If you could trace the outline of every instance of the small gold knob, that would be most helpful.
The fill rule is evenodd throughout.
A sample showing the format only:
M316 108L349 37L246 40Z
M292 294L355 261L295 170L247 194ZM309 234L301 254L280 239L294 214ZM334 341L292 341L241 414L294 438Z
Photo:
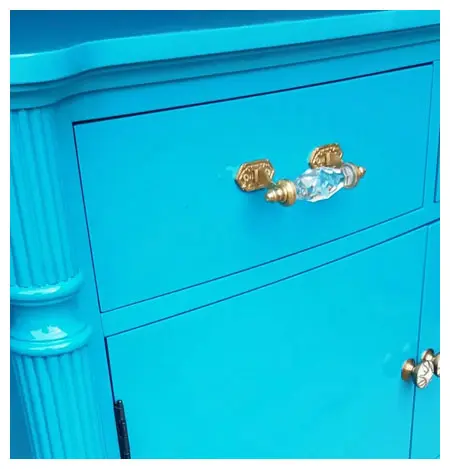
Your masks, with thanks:
M433 376L434 371L434 367L432 362L427 360L423 361L417 365L413 359L407 359L402 367L401 374L402 380L407 381L410 379L412 379L414 383L418 388L422 389L428 386Z
M422 355L422 360L424 361L428 361L432 362L434 369L434 374L438 377L440 377L440 353L439 351L436 355L433 350L434 349L427 349Z

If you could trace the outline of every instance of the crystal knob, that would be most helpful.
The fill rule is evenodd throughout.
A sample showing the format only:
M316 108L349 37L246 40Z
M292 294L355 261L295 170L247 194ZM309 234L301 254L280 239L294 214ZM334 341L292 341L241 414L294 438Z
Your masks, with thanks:
M402 367L401 374L402 379L405 381L412 379L416 386L420 389L426 388L432 379L434 371L434 366L432 362L427 360L423 361L417 365L413 359L409 359L405 361Z
M354 188L365 174L365 169L352 163L343 163L342 158L342 151L338 144L329 144L315 149L311 155L309 162L310 168L305 171L293 181L286 179L282 179L277 182L273 182L274 169L269 160L258 160L241 165L235 179L240 189L247 192L267 188L265 200L269 202L276 202L286 206L292 205L298 200L313 202L323 201L331 197L343 188Z
M422 355L422 360L424 361L428 361L432 362L434 369L434 374L438 377L440 377L440 353L439 351L436 355L433 350L434 349L427 349Z
M268 202L278 202L284 205L292 205L297 200L301 200L311 202L316 202L328 199L343 188L350 188L355 187L358 182L365 174L365 169L350 163L345 163L342 167L338 168L328 167L321 167L312 169L308 169L298 177L293 182L284 180L280 181L268 190L265 197Z

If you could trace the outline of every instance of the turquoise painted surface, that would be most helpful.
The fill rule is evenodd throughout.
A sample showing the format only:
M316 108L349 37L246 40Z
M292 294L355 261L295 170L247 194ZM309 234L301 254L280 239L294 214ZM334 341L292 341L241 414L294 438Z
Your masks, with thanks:
M440 352L440 221L431 225L428 230L427 254L424 275L424 280L421 317L417 358L419 360L425 350L431 348L436 352ZM412 458L423 458L432 459L440 454L440 379L435 376L428 387L422 390L416 388L411 453Z
M429 132L428 153L427 172L430 176L426 180L424 199L428 204L439 202L439 178L440 128L440 60L433 61L433 69L432 90L430 108Z
M104 458L107 454L102 423L99 419L91 363L92 332L91 321L83 321L78 294L83 285L82 276L69 239L57 158L60 154L56 110L47 108L11 112L11 124L11 259L10 290L11 312L10 343L15 391L12 397L13 411L13 432L24 426L30 447L23 443L23 435L15 435L11 440L11 453L17 458L29 457L46 459L73 458Z
M76 126L76 138L101 309L105 311L229 275L340 237L422 207L432 68L425 66L360 79L249 98ZM247 194L235 188L234 177L241 163L266 157L272 161L278 178L295 178L307 168L308 156L316 146L339 141L346 160L366 167L368 172L357 188L342 192L326 202L313 204L302 202L288 209L266 203L262 192ZM409 141L409 165L391 155L403 154L405 141ZM388 184L389 190L380 190L380 184ZM411 89L416 99L411 100Z
M24 410L21 397L22 391L17 382L13 367L11 362L10 371L10 459L28 459L32 458L32 452L31 448L30 437L26 423L26 417L24 414Z
M426 229L421 229L366 251L292 278L180 316L109 338L108 342L115 398L125 401L132 458L408 458L409 451L414 385L400 380L399 371L405 359L416 353Z
M349 236L339 239L268 264L211 282L204 283L194 288L184 289L176 293L137 303L127 307L125 311L121 308L102 314L102 325L105 336L109 336L167 318L188 312L207 305L226 300L243 292L249 291L266 286L276 281L288 278L298 273L304 272L355 253L372 247L386 240L399 236L439 218L439 212L437 207L432 207L426 210L418 210L406 215Z
M80 21L84 14L71 14L74 19L78 15L74 26L65 28L63 24L59 30L67 33L37 41L14 38L10 67L10 83L15 84L39 83L60 79L90 70L113 66L208 55L336 39L439 25L439 11L407 11L395 10L360 14L330 15L314 14L306 20L304 12L294 12L290 21L274 22L271 17L279 17L282 13L270 14L263 20L265 14L233 12L229 18L215 23L226 25L267 21L267 23L242 26L156 34L135 35L154 31L154 21L145 22L144 15L136 26L124 25L124 20L115 22L104 28L91 19L94 14L85 13L86 25ZM26 28L27 14L19 14L16 20L24 38L36 31L36 27ZM41 27L43 31L53 12L47 12ZM71 47L59 48L63 44L76 44ZM114 27L118 28L116 34L111 32ZM43 48L49 51L35 53ZM61 17L71 15L61 12ZM107 16L113 12L101 12ZM48 38L47 32L41 36ZM202 13L204 18L209 13Z
M438 156L438 166L436 178L435 201L437 202L440 202L440 156Z
M67 48L85 42L171 32L190 31L252 25L252 24L311 19L360 14L366 13L360 10L334 10L252 11L188 10L176 11L152 10L134 11L130 10L96 11L71 10L59 11L44 10L40 11L11 10L11 40L10 51L11 55L36 53Z
M74 120L85 120L121 115L138 110L145 112L160 107L158 101L179 101L180 96L186 104L195 104L210 100L206 97L214 94L214 99L223 99L328 82L346 78L358 77L399 68L430 63L439 59L439 27L408 30L393 34L354 36L336 41L318 41L311 43L302 43L287 47L271 47L262 51L257 49L246 50L223 56L219 60L213 55L183 61L182 66L176 66L170 61L145 62L137 66L124 65L102 69L101 73L91 73L72 76L66 80L40 85L15 85L11 87L11 108L16 109L48 105L81 93L91 93L88 99L72 100L73 108L77 109ZM206 79L198 87L198 79ZM112 89L114 89L114 99L110 99Z
M16 173L22 203L11 215L13 250L11 264L17 267L11 280L13 364L21 375L19 384L11 382L11 456L16 457L118 457L117 440L103 334L113 334L261 287L301 272L328 268L327 263L366 249L439 218L439 204L434 204L435 190L437 134L439 119L436 79L439 68L439 12L396 12L354 15L306 18L304 11L291 21L277 22L285 12L233 12L228 19L218 16L209 23L213 30L201 31L204 16L180 31L181 22L163 23L158 34L144 34L137 23L120 26L112 21L103 26L88 21L80 28L75 20L70 27L46 28L59 15L95 16L96 12L23 12L28 22L18 34L11 32L26 47L33 43L34 53L16 55L11 58L11 108L22 111L12 113L12 171ZM434 68L426 171L421 172L425 182L423 205L404 215L293 256L173 294L100 315L71 124L75 122L243 96L327 82L422 64ZM223 308L226 302L181 316L191 318L200 311ZM288 178L297 171L297 163L292 157L292 174L288 166L282 168ZM267 357L265 348L253 363L263 369L262 361ZM247 350L242 338L232 358L237 362L237 353ZM399 436L396 452L404 454L404 440ZM327 107L330 126L339 121ZM215 354L225 341L222 337L212 349ZM253 198L250 209L260 207L261 200ZM214 52L235 52L219 57L208 55ZM306 144L299 151L305 159L309 149ZM230 316L224 318L228 331L232 331ZM141 27L153 26L142 16ZM200 337L199 350L209 345ZM190 58L176 63L167 58ZM117 18L124 12L105 12ZM23 436L30 430L30 446ZM32 26L33 15L43 15ZM160 337L152 350L165 341ZM384 383L392 391L393 380ZM49 184L48 175L59 182ZM60 240L61 227L67 238ZM270 394L258 396L260 403ZM104 154L104 165L108 165L108 155ZM345 204L352 203L349 192ZM31 248L25 256L24 244ZM18 228L24 222L25 233ZM289 440L280 449L289 448ZM259 294L260 290L242 296ZM91 42L76 45L85 39ZM409 386L405 396L410 399Z
M58 152L60 156L56 162L59 177L61 184L61 191L64 197L63 202L69 229L69 238L73 252L83 277L83 284L76 296L76 314L78 319L89 325L91 331L91 335L87 349L88 363L90 372L91 386L95 402L97 422L101 429L103 448L102 458L119 458L117 435L112 404L112 393L105 344L98 305L95 282L86 224L82 195L80 185L76 152L73 136L72 117L67 106L62 106L58 108L55 130L58 137Z

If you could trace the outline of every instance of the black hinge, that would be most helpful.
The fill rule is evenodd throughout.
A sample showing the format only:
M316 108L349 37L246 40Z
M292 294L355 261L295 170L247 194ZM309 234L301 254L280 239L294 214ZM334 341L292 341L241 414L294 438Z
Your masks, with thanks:
M122 399L115 402L114 407L119 446L121 459L131 459L129 441L126 420L124 407Z

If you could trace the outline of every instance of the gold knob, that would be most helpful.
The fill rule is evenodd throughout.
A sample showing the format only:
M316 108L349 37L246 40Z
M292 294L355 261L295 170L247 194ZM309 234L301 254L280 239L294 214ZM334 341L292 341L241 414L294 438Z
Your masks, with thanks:
M421 389L427 387L433 377L434 369L433 362L426 360L418 364L417 365L413 359L409 359L405 361L402 367L401 374L401 378L405 381L412 379L416 386Z
M422 355L422 360L424 361L428 361L432 362L434 370L434 374L438 377L440 377L440 353L439 351L436 355L433 350L434 349L427 349Z

